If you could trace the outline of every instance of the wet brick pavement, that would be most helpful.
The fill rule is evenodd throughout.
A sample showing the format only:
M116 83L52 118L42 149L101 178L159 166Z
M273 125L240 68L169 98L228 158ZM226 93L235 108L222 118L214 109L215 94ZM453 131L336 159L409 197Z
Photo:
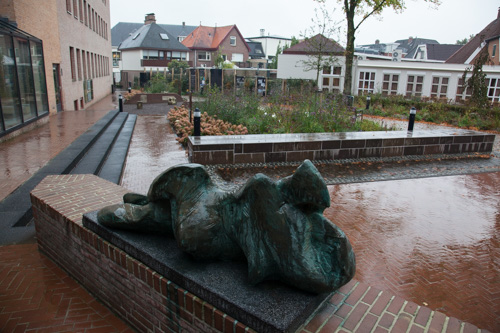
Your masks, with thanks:
M361 160L320 162L317 166L328 180L333 205L324 213L333 221L341 226L351 240L358 257L358 269L355 279L379 289L389 291L402 298L472 323L493 332L500 331L499 301L500 297L499 217L500 205L499 192L499 140L497 136L492 158L459 159L447 157L429 159L423 156L402 160ZM24 322L5 310L5 304L16 297L20 299L40 299L44 294L50 302L57 290L49 283L37 283L23 290L30 279L40 280L55 275L61 280L58 285L68 293L77 292L75 299L80 298L75 307L97 308L96 313L89 312L78 318L80 326L99 320L98 315L117 327L94 327L95 331L110 332L126 330L118 320L101 311L101 306L87 294L81 294L76 283L59 269L51 262L37 251L36 245L16 245L0 248L0 331L15 331L6 322L20 324L19 330L23 331L32 321L34 329L41 318L47 331L58 331L57 325L77 325L68 321L61 323L60 318L45 313L56 306L43 303L43 310L26 310L25 314L35 317ZM187 162L185 151L177 143L165 116L167 111L159 109L146 111L157 116L139 116L122 182L130 191L146 193L152 180L161 172L173 165ZM210 171L222 186L227 186L229 180L242 183L254 173L264 171L276 178L289 175L296 166L290 165L251 165L245 167L231 168L224 166L213 167ZM64 147L72 141L67 134L49 139L23 138L26 142L14 149L7 147L19 139L0 144L0 160L6 148L18 153L10 156L20 161L32 155L43 155L49 161L50 145ZM16 179L20 183L25 177L23 171L18 173L6 172L2 177ZM93 120L75 122L68 118L69 122L89 127ZM68 314L73 310L69 305L66 309L65 321L74 317ZM53 122L55 129L66 129L64 123ZM110 98L101 105L116 105L116 100ZM103 115L112 108L106 107L95 112L103 111ZM80 116L79 112L62 114ZM21 165L20 169L28 170L29 166ZM0 194L9 191L0 187ZM17 291L22 296L13 296Z
M39 252L36 244L0 246L0 332L28 332L32 333L53 332L84 332L88 333L109 332L134 332L108 309L91 296L88 292L50 260Z
M492 331L500 331L500 252L498 219L500 215L500 157L497 138L492 156L468 155L413 156L404 158L369 159L317 162L316 166L327 181L333 204L324 214L340 226L350 239L358 259L356 280L379 289L388 291L402 298ZM168 157L166 140L175 138L164 118L139 117L141 126L137 133L144 131L148 134L132 143L129 156L134 159L126 167L136 172L125 174L122 184L132 190L145 194L155 176L175 163L168 163L172 159L184 160L181 150L175 148L173 158ZM219 185L227 190L235 190L254 174L261 172L276 180L291 174L298 164L270 164L224 165L208 166L209 171ZM431 125L417 123L416 129L428 129ZM159 130L158 125L165 126L167 130Z

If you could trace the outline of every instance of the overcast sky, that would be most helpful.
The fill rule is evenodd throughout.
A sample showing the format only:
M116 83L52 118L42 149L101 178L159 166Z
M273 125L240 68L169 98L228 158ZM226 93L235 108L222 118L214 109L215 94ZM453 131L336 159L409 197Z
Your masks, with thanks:
M120 22L131 22L142 23L146 13L154 13L159 24L182 24L193 25L222 26L236 24L244 37L252 37L260 35L260 29L265 29L266 34L288 37L294 36L299 37L312 26L311 20L314 16L314 9L319 7L318 3L312 0L254 0L250 1L232 0L184 0L180 1L170 0L111 0L111 27ZM410 36L437 40L440 44L454 44L456 40L465 38L477 33L497 17L500 0L441 0L441 5L437 7L420 0L406 0L406 10L399 14L390 9L385 9L380 17L371 17L360 26L356 36L356 45L371 44L378 38L381 42L393 42ZM326 0L326 8L334 12L334 17L342 29L338 39L345 46L345 23L340 3L335 0Z

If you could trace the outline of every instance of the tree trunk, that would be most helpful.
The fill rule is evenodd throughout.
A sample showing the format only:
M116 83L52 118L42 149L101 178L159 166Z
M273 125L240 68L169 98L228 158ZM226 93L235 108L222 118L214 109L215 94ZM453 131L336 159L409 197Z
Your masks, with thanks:
M350 8L346 8L346 16L348 28L347 31L347 37L346 54L345 52L346 60L346 69L344 85L344 94L348 95L352 95L352 74L354 54L355 33L356 31L354 24L354 9L352 4Z

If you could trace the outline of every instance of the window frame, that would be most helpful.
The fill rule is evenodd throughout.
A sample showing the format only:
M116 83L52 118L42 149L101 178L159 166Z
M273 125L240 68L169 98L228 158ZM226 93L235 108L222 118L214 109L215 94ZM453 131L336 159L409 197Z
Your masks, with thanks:
M236 36L230 36L230 45L232 46L236 46Z

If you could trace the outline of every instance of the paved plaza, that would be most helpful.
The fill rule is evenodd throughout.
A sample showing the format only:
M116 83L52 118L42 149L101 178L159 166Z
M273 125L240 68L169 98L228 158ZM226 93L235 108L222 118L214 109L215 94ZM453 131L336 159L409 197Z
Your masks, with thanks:
M325 216L341 227L350 239L357 257L357 273L350 286L359 294L355 305L342 307L335 313L331 311L332 305L328 304L303 328L303 332L328 332L332 321L340 321L342 332L363 332L367 327L360 324L375 310L375 290L393 295L393 300L404 300L400 307L411 323L418 321L419 312L438 313L428 323L413 329L455 332L500 331L500 143L497 135L492 156L446 157L409 159L336 161L332 164L317 164L327 181L332 204L325 212ZM120 332L133 331L91 296L69 276L37 250L36 239L31 239L30 244L0 245L0 332ZM117 107L116 96L110 96L88 110L64 112L52 116L47 124L0 144L0 202L109 111ZM129 191L146 193L152 180L168 167L187 162L186 152L177 142L166 118L167 106L145 104L143 114L133 105L126 105L124 110L138 115L121 183ZM216 166L208 169L221 187L232 189L259 171L278 179L293 172L294 165L251 165L235 168ZM373 322L371 328L381 332L394 331L401 324L396 313L390 313L390 305ZM358 306L368 308L356 323L351 323ZM437 125L417 124L415 130L432 128ZM338 315L347 310L345 323ZM374 305L364 302L371 297Z

